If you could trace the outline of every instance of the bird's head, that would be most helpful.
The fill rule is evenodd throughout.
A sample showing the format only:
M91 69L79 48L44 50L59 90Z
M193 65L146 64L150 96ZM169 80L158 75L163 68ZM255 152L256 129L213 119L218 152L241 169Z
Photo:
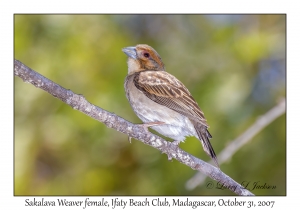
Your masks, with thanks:
M136 72L147 70L151 70L164 71L164 65L158 53L151 47L147 45L143 44L139 44L134 47L127 47L122 49L122 50L128 57L128 74L132 74Z

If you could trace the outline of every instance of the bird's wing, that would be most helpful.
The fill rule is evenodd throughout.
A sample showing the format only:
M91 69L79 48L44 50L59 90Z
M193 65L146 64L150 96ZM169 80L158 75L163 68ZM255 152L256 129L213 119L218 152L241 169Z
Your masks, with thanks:
M133 80L136 87L146 95L150 99L157 103L165 106L189 118L194 125L196 131L198 136L201 141L204 150L215 162L217 167L219 167L216 155L211 144L209 140L212 137L207 129L208 125L205 118L203 113L194 99L188 90L178 79L164 71L143 71L138 73L137 73Z
M203 113L199 107L197 103L191 95L187 88L176 78L168 73L164 71L143 71L136 74L134 78L134 83L137 88L141 91L150 99L157 103L165 106L187 117L193 121L199 123L204 125L207 129L208 125L205 118Z

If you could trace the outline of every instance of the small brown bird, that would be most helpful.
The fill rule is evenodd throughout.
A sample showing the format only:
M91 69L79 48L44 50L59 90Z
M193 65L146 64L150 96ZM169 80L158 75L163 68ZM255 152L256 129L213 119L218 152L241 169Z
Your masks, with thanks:
M185 140L186 136L194 136L200 140L204 150L214 161L217 167L219 167L216 155L209 140L212 137L208 130L208 125L203 113L194 99L186 87L176 78L172 75L166 72L162 60L157 52L150 46L144 44L140 44L134 47L128 47L121 49L128 57L128 74L125 80L124 86L127 98L135 113L145 124L146 127L151 127L161 134L174 140L176 145Z

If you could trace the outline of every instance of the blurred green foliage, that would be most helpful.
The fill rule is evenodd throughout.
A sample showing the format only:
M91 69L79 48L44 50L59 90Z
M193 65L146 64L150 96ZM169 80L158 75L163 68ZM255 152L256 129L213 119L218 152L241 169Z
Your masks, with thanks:
M276 105L279 100L285 97L286 27L286 15L14 15L15 44L15 58L46 77L66 88L83 95L92 103L135 123L141 122L134 114L125 96L123 84L127 71L126 57L121 48L138 44L149 44L160 54L166 66L167 71L179 78L188 88L204 112L210 126L210 131L213 136L212 144L217 154L232 140L245 131L260 116ZM109 128L77 111L43 91L23 82L20 78L15 77L15 95L14 191L15 195L234 195L230 190L206 189L205 183L191 191L185 190L185 182L197 172L176 161L168 161L166 155L137 141L128 144L127 136ZM286 195L286 118L284 114L264 129L234 155L230 161L221 165L221 169L239 183L245 181L265 183L276 186L276 189L253 190L255 195ZM195 138L189 138L179 146L192 154L207 161L211 159L203 152L200 142Z

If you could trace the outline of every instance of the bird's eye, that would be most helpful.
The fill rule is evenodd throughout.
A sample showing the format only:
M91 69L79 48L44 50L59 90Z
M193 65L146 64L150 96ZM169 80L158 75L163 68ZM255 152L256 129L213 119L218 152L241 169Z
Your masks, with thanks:
M147 58L150 57L150 54L146 52L142 55L145 55L143 56Z

